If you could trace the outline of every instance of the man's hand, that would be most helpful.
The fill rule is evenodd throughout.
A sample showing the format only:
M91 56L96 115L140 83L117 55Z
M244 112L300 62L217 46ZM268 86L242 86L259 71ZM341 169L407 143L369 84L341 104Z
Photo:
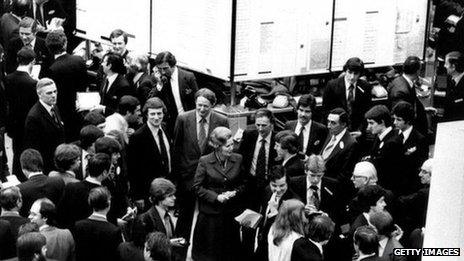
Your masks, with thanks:
M171 245L177 247L181 247L185 246L186 242L187 241L183 238L174 238L170 239L170 241Z

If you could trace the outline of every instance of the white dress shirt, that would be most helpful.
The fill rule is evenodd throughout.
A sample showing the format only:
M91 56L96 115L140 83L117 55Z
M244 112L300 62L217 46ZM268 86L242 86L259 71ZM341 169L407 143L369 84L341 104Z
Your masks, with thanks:
M181 99L180 94L180 90L178 78L178 70L177 66L175 66L170 79L171 86L171 90L175 101L176 106L178 110L178 114L184 112L184 108L183 108Z
M401 134L403 134L403 142L402 140L403 144L404 144L409 137L412 131L413 127L411 125L409 128L404 131L405 132L400 131Z
M303 152L306 152L309 139L310 133L310 129L312 121L311 119L304 127L303 136ZM299 137L301 130L301 129L303 126L300 122L299 120L295 128L295 132Z
M161 128L157 128L154 127L149 123L147 124L154 138L159 151L161 154L161 150L158 132L161 129L162 133L163 139L165 146L168 158L168 162L169 172L171 172L171 162L170 147L169 142L165 133L163 129Z
M350 81L347 80L345 76L344 80L345 82L345 91L346 97L345 95L346 100L348 100L349 94L349 88L351 84ZM357 86L357 82L356 82L352 84L354 86L353 91L353 101L355 98L356 90Z
M201 124L200 122L202 118L199 114L197 110L196 112L196 116L197 136L197 140L200 140L200 132ZM208 135L210 123L211 115L211 111L205 118L206 122L204 123L205 133L205 134ZM206 136L206 137L207 139L208 137Z
M258 156L259 152L261 148L261 144L262 136L260 135L259 134L256 142L255 147L255 148L251 165L250 174L254 176L256 172L256 168ZM266 141L265 146L266 166L266 170L268 169L268 165L267 167L268 161L269 153L271 138L271 132L269 132L269 134L264 138Z
M110 89L110 88L116 79L118 75L117 73L116 73L112 75L107 77L108 83L108 85L106 91L107 93Z

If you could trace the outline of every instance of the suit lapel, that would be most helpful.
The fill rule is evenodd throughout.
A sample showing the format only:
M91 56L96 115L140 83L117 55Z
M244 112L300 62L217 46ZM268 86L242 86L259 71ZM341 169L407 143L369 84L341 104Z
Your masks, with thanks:
M153 152L155 153L154 158L154 159L158 159L160 158L156 156L162 155L161 154L159 150L158 145L155 139L153 135L153 134L148 126L149 125L145 125L143 130L145 134L145 135L150 141L154 148Z
M342 103L344 108L348 107L347 106L346 89L344 77L340 77L342 78L339 78L337 92L338 95L337 95L340 99L341 103Z
M40 102L39 100L38 102L39 106L39 110L41 110L42 114L46 116L44 117L56 128L60 128L62 127L58 125L47 110L46 109ZM59 114L57 113L58 120L62 121L61 120L59 116L58 116Z

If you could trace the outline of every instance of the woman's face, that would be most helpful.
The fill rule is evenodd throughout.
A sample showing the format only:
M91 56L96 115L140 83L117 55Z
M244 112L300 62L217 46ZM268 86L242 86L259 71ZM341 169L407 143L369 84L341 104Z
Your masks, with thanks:
M233 148L233 139L232 137L228 139L225 145L220 146L219 150L223 157L228 157L232 154Z

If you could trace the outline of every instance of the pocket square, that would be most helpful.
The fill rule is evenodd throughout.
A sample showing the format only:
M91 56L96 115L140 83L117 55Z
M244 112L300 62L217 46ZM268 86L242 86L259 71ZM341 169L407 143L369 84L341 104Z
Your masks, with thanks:
M50 15L54 14L55 12L55 10L51 10L47 13Z

